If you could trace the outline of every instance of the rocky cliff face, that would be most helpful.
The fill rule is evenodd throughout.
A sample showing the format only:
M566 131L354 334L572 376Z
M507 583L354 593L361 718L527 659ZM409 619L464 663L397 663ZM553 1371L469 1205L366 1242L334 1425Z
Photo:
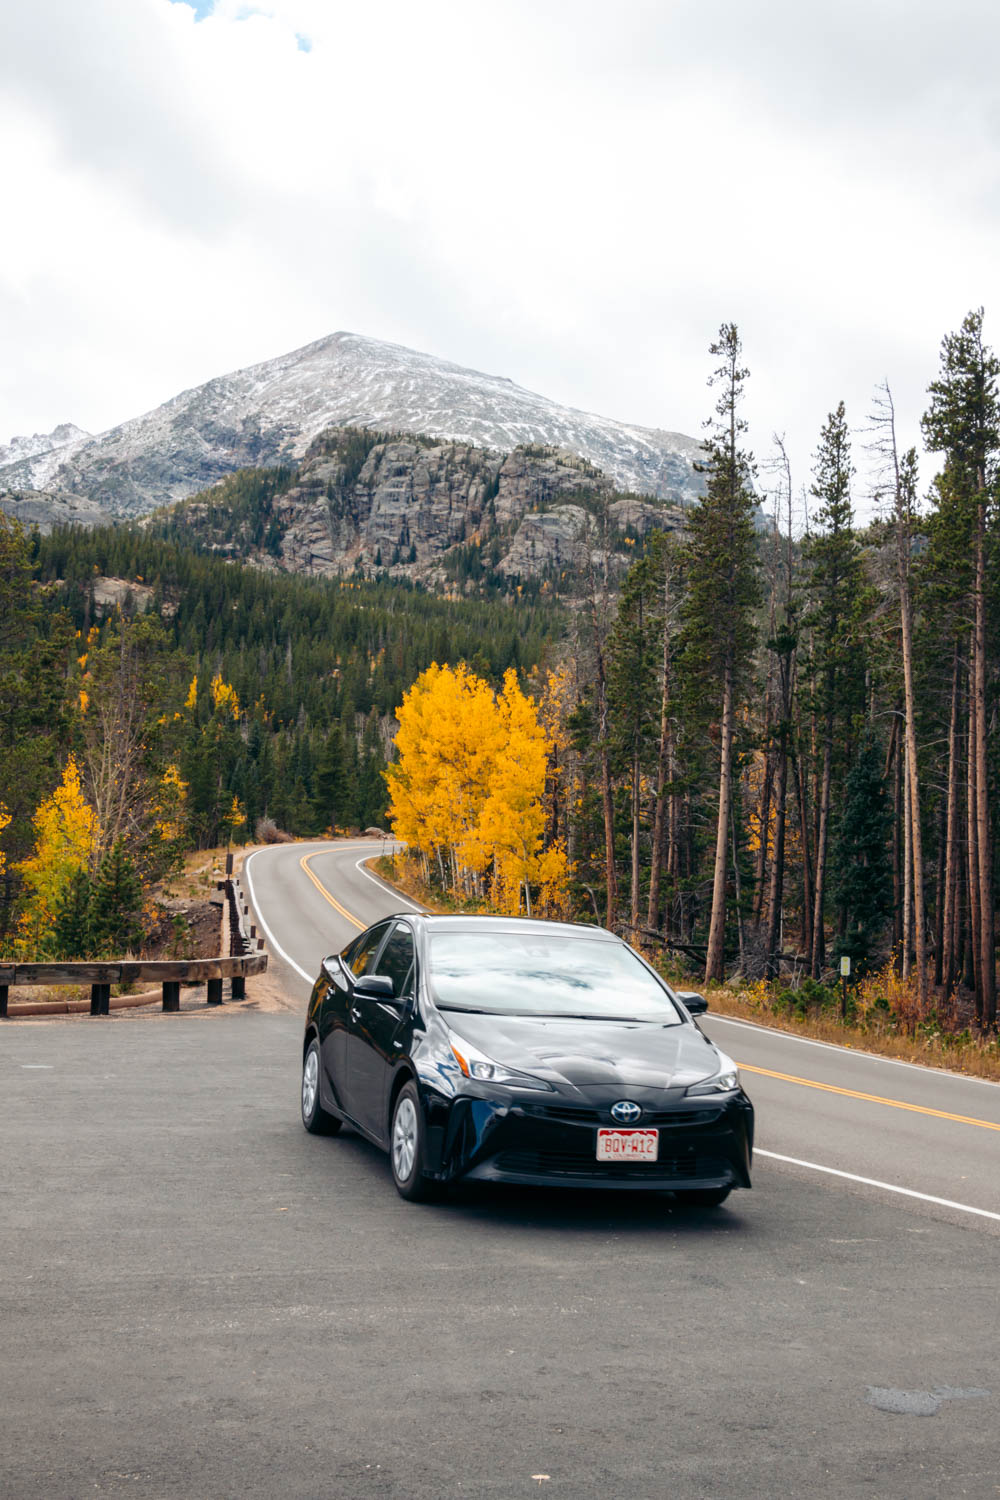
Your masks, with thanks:
M70 524L88 527L107 525L110 519L109 514L96 502L86 497L62 493L30 491L4 492L0 489L0 510L18 520L27 528L37 527L43 533L49 532L54 525Z
M336 577L359 570L415 579L436 587L472 587L483 578L502 586L523 578L550 577L556 587L578 571L598 544L607 516L607 532L623 567L629 558L629 544L655 527L673 531L684 525L684 509L662 501L621 494L601 471L573 454L532 444L503 455L472 446L340 429L321 435L288 481L248 498L247 479L231 480L171 511L164 522L174 534L194 536L215 549L248 558L266 568Z
M684 435L636 426L568 408L498 377L470 370L418 352L347 333L337 333L287 355L215 379L95 438L66 427L63 438L18 439L0 454L0 490L55 490L90 498L114 515L139 515L191 495L241 467L299 462L321 430L347 425L436 436L445 441L507 452L533 443L561 448L596 465L620 488L688 504L701 491L701 479L692 469L701 445Z

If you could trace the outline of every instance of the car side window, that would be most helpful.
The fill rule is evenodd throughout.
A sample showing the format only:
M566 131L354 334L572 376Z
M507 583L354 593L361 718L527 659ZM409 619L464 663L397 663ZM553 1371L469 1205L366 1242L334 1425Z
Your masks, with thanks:
M414 952L414 941L410 929L404 923L398 923L387 940L379 958L375 973L393 978L393 994L397 997L410 993L413 986Z
M357 941L353 948L349 948L344 955L344 960L355 978L372 971L372 966L380 944L387 930L388 923L381 923Z

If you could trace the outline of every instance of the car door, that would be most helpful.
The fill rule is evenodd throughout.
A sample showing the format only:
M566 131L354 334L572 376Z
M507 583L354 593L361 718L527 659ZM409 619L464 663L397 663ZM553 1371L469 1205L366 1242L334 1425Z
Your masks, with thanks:
M383 921L357 937L342 952L324 963L327 990L320 1013L320 1047L329 1094L335 1106L354 1116L349 1103L348 1072L348 1039L354 979L364 972L374 960L391 924Z
M408 1006L400 1002L412 1001L415 979L414 939L409 924L397 920L366 973L389 977L393 982L393 1001L354 993L347 1032L347 1086L351 1117L378 1138L385 1139L387 1132L386 1112L389 1082L397 1048L398 1035L408 1015Z

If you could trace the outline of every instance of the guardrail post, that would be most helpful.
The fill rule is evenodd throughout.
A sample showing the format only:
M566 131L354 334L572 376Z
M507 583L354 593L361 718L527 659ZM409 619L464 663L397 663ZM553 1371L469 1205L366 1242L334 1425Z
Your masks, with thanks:
M91 1016L108 1016L110 1009L110 983L96 983L91 985L91 999L90 1012Z
M231 998L234 1000L241 1000L245 999L245 976L234 976L231 981Z
M180 983L176 981L164 981L162 985L162 1011L167 1012L179 1012Z
M209 979L207 982L207 1004L210 1006L222 1004L222 981L219 977L218 979Z
M8 1018L8 986L4 984L0 986L0 1018Z

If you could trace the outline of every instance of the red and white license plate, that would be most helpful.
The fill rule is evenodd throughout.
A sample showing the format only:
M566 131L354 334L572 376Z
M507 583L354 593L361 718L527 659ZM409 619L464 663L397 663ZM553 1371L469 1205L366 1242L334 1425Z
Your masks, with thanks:
M596 1160L607 1162L657 1161L658 1153L658 1129L621 1129L599 1128L597 1135Z

